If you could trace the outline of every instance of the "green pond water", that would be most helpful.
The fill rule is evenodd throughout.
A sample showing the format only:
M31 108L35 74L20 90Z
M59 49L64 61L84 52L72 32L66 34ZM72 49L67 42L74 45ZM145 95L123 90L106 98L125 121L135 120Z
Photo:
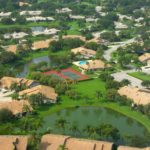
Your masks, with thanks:
M70 130L70 126L74 124L76 124L80 130L82 134L79 134L78 137L86 137L88 136L84 134L83 131L87 125L95 126L95 127L101 124L111 124L111 125L119 130L121 136L136 136L145 137L146 134L148 134L148 132L146 129L146 128L136 121L121 114L117 112L110 109L98 107L77 107L79 108L74 108L64 109L48 116L45 116L43 126L40 130L40 132L45 132L46 130L50 128L52 131L52 133L62 134L73 135L73 134ZM58 120L58 118L62 118L66 120L68 122L66 125L65 130L61 131L63 130L59 128L56 126L56 120ZM120 139L119 143L125 144ZM95 138L98 139L98 136ZM116 142L115 140L113 141L113 140L111 141Z

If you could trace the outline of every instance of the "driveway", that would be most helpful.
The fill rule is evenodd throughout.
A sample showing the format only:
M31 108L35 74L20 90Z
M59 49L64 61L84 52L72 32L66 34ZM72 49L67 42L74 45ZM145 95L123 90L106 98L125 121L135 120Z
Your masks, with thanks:
M133 70L131 71L123 71L112 74L110 75L113 76L115 80L119 82L123 80L123 79L127 79L131 82L131 86L141 88L145 88L141 85L142 81L143 80L138 79L127 74L127 73L132 72L133 72Z

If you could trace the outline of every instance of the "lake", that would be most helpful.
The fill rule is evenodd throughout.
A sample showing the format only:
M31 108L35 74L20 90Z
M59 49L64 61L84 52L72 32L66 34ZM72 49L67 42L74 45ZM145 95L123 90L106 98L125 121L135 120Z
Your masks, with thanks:
M78 108L73 108L65 109L44 117L44 122L42 128L40 128L40 132L44 132L51 128L52 132L52 133L61 134L73 135L73 133L68 129L72 126L70 125L76 124L78 128L83 134L78 135L78 137L81 137L88 138L88 136L82 132L85 128L88 125L96 127L99 125L104 124L111 124L111 125L119 130L121 137L126 136L137 136L144 137L147 131L146 128L139 123L137 121L127 117L117 112L110 109L99 107L80 107ZM56 126L56 121L58 118L62 118L66 120L68 122L64 131L63 131L57 127ZM120 144L127 144L120 139L119 141L113 140L113 142ZM99 139L98 135L97 137L96 135L96 139ZM108 140L107 138L103 140Z
M22 66L20 66L18 71L19 73L18 72L17 77L23 77L21 78L25 77L27 77L25 76L29 73L29 69L30 65L35 64L37 64L41 62L48 62L46 63L50 64L50 58L47 56L41 56L43 57L39 57L31 59L29 62Z

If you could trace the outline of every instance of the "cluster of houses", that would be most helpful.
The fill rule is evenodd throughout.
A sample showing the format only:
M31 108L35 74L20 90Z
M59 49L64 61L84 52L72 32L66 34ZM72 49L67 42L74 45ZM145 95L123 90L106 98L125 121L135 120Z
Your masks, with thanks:
M52 38L45 40L36 41L32 43L32 45L31 49L34 50L38 50L42 49L40 50L47 49L49 47L51 42L53 41L57 41L59 39L57 35L56 34L60 31L54 28L51 29L46 29L42 31L38 31L34 32L33 30L33 34L34 36L43 34L48 35L52 35ZM87 43L90 42L94 42L99 44L102 43L103 45L104 41L102 39L98 38L94 38L90 40L86 41L86 38L82 36L78 35L65 35L64 34L63 39L73 39L77 38ZM15 44L17 45L13 45L3 46L3 47L6 51L10 51L14 53L17 53L18 47L19 44ZM92 56L97 54L96 53L94 50L91 50L91 54L89 52L89 50L87 50L87 54L84 54L88 56L85 56L89 58L88 54L89 55L91 55L91 57L94 57ZM26 48L25 44L23 44L25 40L22 42L20 39L20 45L24 46L25 51L26 49ZM73 51L75 50L70 50L74 53ZM80 49L82 48L78 48L76 49ZM76 55L76 52L75 53Z
M3 35L4 39L19 39L23 38L28 35L27 33L23 32L15 32L13 33L7 33Z
M53 17L49 16L46 17L40 15L42 15L42 11L41 10L38 10L34 11L20 11L19 14L21 16L25 16L26 20L26 21L31 22L35 22L50 21L54 21L55 19ZM17 19L12 17L11 16L12 12L0 12L0 20L3 18L11 17L11 18L13 22L14 21L15 23L16 20Z
M127 98L132 99L134 103L134 104L139 105L146 105L150 104L150 90L148 89L141 88L137 87L129 86L123 86L125 87L121 87L118 91L119 94L123 96L127 96ZM150 53L144 53L143 55L139 56L139 61L146 65L147 66L141 67L141 70L140 71L149 75L150 73Z
M32 36L45 35L56 35L60 30L53 28L49 28L51 29L47 28L43 29L45 30L39 31L32 31ZM23 32L14 32L12 33L6 33L3 35L4 39L22 39L30 34Z
M110 65L108 65L103 61L99 59L95 59L96 55L96 51L92 50L93 49L88 49L84 47L77 47L79 48L75 48L71 50L72 53L76 55L78 55L81 60L82 61L76 61L72 63L80 68L79 69L83 72L86 71L92 71L100 69L104 69L105 68L110 67Z
M70 150L108 150L114 150L114 144L110 142L98 141L94 140L90 140L75 138L68 136L59 135L51 134L46 134L42 136L40 143L39 150L59 150L63 149ZM24 136L20 135L13 136L7 135L1 135L0 138L0 149L3 150L11 150L15 149L20 150L27 150L29 143L29 142L31 139L32 138L28 135ZM144 148L139 148L124 146L118 146L117 150L150 150L150 147Z
M43 97L43 103L49 104L50 103L56 103L57 101L58 94L56 93L54 88L47 86L41 85L37 82L36 81L23 78L6 77L2 77L0 81L0 109L4 109L5 108L11 111L16 116L22 116L27 110L23 108L28 107L29 112L30 111L32 111L32 108L27 99L28 97L32 95L41 94ZM6 93L10 91L11 91L11 87L13 84L17 84L17 86L22 85L23 85L27 88L26 89L19 92L19 100L3 101L1 101L2 97L1 98L2 93Z
M32 35L34 36L41 35L56 35L60 30L53 28L49 29L47 28L42 31L33 31Z

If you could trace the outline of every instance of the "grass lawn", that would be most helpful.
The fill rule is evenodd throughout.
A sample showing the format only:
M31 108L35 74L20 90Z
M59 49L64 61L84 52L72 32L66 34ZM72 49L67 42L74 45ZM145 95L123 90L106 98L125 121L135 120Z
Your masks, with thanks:
M92 79L90 80L78 82L76 85L73 85L73 88L77 91L81 93L82 93L83 96L88 96L90 98L95 99L96 91L102 91L100 92L105 93L106 89L105 88L105 83L103 82L99 79Z
M38 50L36 51L31 52L27 55L29 56L24 57L24 60L27 61L31 60L32 58L36 58L44 56L48 56L50 53L50 51L48 50ZM56 53L52 53L52 54L61 55L67 55L68 53L68 51L60 51Z
M58 27L59 26L59 22L57 21L53 21L51 22L33 22L22 25L18 24L14 24L8 25L0 24L0 29L4 29L3 28L7 29L8 27L8 29L11 28L28 28L36 26L52 27Z
M134 72L132 73L127 73L130 75L134 77L144 81L145 80L150 80L150 75L140 72Z
M48 56L49 52L48 50L43 50L39 51L31 52L27 55L29 56L24 57L25 62L26 61L30 61L33 57L34 58L45 56Z
M72 35L80 35L81 33L79 31L80 28L77 22L75 21L71 22L68 24L70 26L70 30L67 31L67 34Z

